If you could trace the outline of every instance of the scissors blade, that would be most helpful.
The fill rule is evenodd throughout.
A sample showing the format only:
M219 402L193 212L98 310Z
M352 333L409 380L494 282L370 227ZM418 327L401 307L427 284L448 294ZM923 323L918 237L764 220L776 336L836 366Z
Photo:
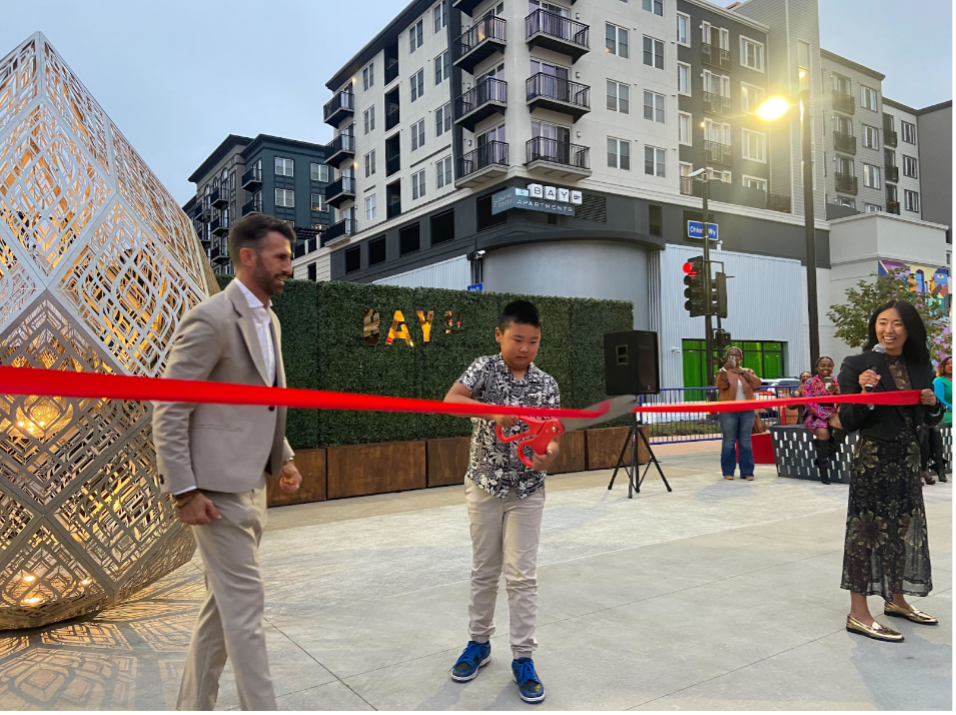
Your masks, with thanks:
M591 418L566 419L561 420L566 433L606 422L628 414L638 405L638 397L631 395L625 395L607 399L586 409L590 411L599 411L604 412L599 417Z

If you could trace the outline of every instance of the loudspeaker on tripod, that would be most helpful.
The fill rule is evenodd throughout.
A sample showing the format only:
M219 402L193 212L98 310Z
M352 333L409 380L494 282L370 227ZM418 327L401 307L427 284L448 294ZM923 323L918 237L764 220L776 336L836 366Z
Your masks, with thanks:
M608 333L604 335L606 392L607 396L657 394L660 390L660 377L657 332L632 330L623 332Z

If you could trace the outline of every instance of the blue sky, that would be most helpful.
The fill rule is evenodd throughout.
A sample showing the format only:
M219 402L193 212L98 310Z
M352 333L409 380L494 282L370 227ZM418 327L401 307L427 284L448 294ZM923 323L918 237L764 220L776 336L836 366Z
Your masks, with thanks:
M128 0L26 0L0 22L0 57L38 29L44 33L180 203L191 197L194 188L186 178L226 135L267 133L321 143L329 141L332 130L322 123L322 105L331 97L323 83L406 4L406 0L271 0L267 3L238 0L226 3L209 0L165 0L159 4ZM885 95L917 108L952 98L952 6L950 0L820 0L821 46L886 74Z

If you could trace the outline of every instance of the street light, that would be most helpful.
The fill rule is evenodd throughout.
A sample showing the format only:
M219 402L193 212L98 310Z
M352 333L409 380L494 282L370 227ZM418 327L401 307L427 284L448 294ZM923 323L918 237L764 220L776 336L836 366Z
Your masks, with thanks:
M806 247L810 361L813 365L820 355L818 306L815 249L815 225L813 195L813 176L810 90L809 86L793 97L777 96L768 99L757 109L757 116L766 121L774 121L783 117L793 108L801 110L802 134L803 177L805 236ZM799 77L802 82L806 78L806 70L800 70Z

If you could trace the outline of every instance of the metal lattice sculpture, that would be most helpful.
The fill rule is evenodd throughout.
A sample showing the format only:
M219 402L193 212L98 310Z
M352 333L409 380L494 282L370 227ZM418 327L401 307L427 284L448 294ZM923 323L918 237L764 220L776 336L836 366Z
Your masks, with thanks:
M188 218L42 34L37 33L0 61L0 364L62 370L157 376L164 366L172 334L185 311L218 289ZM170 502L160 494L150 429L151 405L135 402L0 395L0 629L36 627L118 603L190 559L195 547L189 531L177 522Z

